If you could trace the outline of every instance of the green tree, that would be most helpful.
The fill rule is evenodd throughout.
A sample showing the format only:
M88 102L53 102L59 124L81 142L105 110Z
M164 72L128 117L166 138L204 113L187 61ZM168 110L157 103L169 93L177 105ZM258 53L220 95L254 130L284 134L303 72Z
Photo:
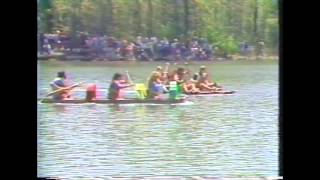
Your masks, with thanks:
M189 39L194 35L208 38L210 42L215 44L223 51L230 53L237 53L240 41L246 41L254 44L257 39L263 40L267 48L272 52L276 52L279 42L278 4L278 0L39 0L38 13L39 32L50 33L57 29L70 33L72 36L76 36L77 32L87 32L91 34L104 34L125 39L133 39L136 35L175 38L180 38Z

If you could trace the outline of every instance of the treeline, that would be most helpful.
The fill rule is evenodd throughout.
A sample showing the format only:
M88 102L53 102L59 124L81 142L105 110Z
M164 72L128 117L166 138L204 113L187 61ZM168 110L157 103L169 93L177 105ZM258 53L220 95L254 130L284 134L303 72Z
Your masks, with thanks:
M269 53L277 53L279 41L278 4L278 0L38 0L38 26L39 32L46 33L51 33L57 30L68 33L72 36L76 36L77 32L84 32L95 35L105 35L128 40L134 40L136 36L144 36L161 38L165 37L169 39L177 38L182 40L186 40L195 36L207 38L211 43L229 53L238 53L241 42L247 42L254 45L259 41L263 41Z

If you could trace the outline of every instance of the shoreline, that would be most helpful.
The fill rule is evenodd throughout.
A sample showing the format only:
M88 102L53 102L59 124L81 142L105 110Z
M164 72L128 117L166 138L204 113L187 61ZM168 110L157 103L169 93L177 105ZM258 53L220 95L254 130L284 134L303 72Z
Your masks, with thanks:
M90 66L92 65L97 66L95 65L102 66L122 66L125 64L130 66L145 65L150 64L159 65L163 65L168 62L169 62L171 66L176 66L197 65L201 65L220 64L224 64L241 62L245 63L246 62L250 63L251 62L257 62L255 63L264 62L278 62L278 59L271 59L265 58L263 59L252 59L244 60L246 59L220 60L219 59L208 61L122 61L101 61L97 60L85 61L81 60L63 61L55 59L45 60L46 61L42 60L38 61L38 63L45 63L65 65L67 64L71 65Z
M129 60L122 60L124 59L117 60L97 59L98 58L92 59L87 57L85 58L64 59L66 58L59 56L49 56L46 58L37 58L37 61L47 61L68 62L77 62L98 63L103 63L111 64L126 63L130 64L141 63L159 63L168 62L173 64L177 63L178 64L185 63L185 62L193 64L193 63L197 64L198 63L213 63L220 62L241 61L256 61L275 60L279 60L279 56L273 56L275 55L269 56L257 56L259 57L253 56L246 56L232 55L228 58L216 58L212 60L182 60L178 61L168 60L157 60L149 61Z

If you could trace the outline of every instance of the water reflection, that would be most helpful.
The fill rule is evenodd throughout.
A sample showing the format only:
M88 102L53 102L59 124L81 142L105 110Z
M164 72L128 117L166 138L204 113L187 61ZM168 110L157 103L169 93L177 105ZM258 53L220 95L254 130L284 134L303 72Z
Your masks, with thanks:
M67 113L68 111L68 106L67 105L59 104L61 105L57 104L52 104L52 111L59 113Z
M73 179L99 177L103 179L108 176L115 176L120 174L124 176L139 175L187 175L238 176L258 175L269 176L277 175L278 149L277 124L278 110L277 104L278 94L276 66L264 66L257 68L259 72L250 69L254 67L231 65L227 67L215 67L217 77L225 77L218 80L231 90L238 90L237 94L229 96L220 96L214 97L206 96L189 98L195 103L191 105L123 105L91 104L77 105L63 104L59 105L51 104L38 104L38 170L39 176L47 176L64 177ZM83 74L89 79L102 78L101 82L105 83L105 77L109 77L110 73L126 69L127 67L92 67L84 67L71 68L74 74ZM142 80L146 73L152 70L155 66L146 66L142 67L134 67L130 72L136 80ZM51 79L50 74L55 72L58 68L46 67L46 71L41 71L40 86L47 86L46 81Z
M114 113L125 112L125 108L122 106L118 104L113 104L115 105L109 105L109 109L111 113L114 112Z

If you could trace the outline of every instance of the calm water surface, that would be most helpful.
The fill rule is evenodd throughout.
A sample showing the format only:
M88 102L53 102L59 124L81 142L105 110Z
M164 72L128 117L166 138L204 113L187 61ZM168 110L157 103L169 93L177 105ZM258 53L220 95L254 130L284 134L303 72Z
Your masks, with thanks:
M82 105L60 104L38 104L38 176L45 176L64 177L69 179L104 178L108 176L140 176L144 175L161 176L191 176L202 175L230 177L251 176L278 176L278 61L238 61L236 62L205 63L216 81L229 90L237 90L237 94L222 96L208 96L188 97L194 104L186 105L101 105L92 104ZM134 82L145 82L147 77L154 68L162 63L111 63L63 62L49 61L47 62L38 62L38 95L41 96L49 91L48 83L55 77L57 71L66 70L73 81L78 82L84 80L88 82L97 83L99 88L106 89L113 73L128 70ZM196 70L200 64L189 64L189 69ZM84 92L77 92L75 96L83 97ZM100 97L106 96L106 92L101 92Z

